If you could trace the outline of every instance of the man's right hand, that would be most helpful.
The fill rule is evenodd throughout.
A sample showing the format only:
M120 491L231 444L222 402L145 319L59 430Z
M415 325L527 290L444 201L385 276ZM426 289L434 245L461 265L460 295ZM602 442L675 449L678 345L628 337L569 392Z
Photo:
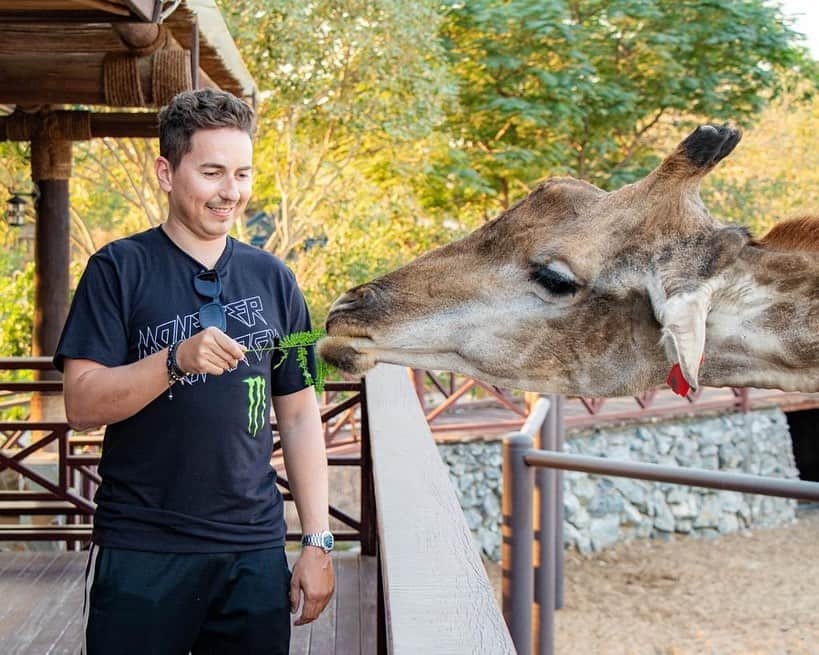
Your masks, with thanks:
M245 348L216 327L208 327L199 333L185 340L177 346L176 355L177 366L187 374L202 374L220 375L235 368L239 362L245 358Z

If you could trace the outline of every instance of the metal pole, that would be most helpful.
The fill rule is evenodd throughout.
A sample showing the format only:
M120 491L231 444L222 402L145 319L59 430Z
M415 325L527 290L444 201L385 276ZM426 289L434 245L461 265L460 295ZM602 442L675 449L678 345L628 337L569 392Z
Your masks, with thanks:
M554 629L555 591L557 511L556 502L557 497L556 472L552 469L540 469L535 472L535 530L537 549L534 589L536 633L534 639L534 652L540 655L551 655L554 651ZM556 447L556 397L552 395L549 399L549 411L538 432L538 448L553 451Z
M555 609L561 609L564 604L564 478L562 470L556 470L555 518L556 522L555 539ZM556 394L553 399L553 410L555 414L556 434L556 441L555 450L559 452L563 451L565 436L565 422L564 417L566 397Z
M197 90L199 87L199 68L200 50L199 35L198 18L194 15L191 26L191 46L190 55L191 75L192 89Z
M529 466L543 466L606 475L626 477L750 493L819 501L819 483L774 478L755 475L720 472L703 469L665 466L654 464L609 460L603 458L542 451L531 451L523 457Z
M528 655L532 653L532 616L534 596L533 580L534 576L532 555L533 543L532 527L533 523L532 507L534 486L533 470L525 464L524 457L533 445L532 437L514 432L503 439L502 551L502 585L503 593L502 604L503 614L518 655Z

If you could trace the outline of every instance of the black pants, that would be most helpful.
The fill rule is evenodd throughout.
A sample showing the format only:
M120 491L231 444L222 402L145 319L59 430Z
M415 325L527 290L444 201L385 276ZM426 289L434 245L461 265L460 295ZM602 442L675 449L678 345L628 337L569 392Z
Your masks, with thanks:
M92 545L86 576L86 591L83 615L83 655L287 655L289 650L290 618L288 595L290 576L283 548L230 553L204 554L181 554L136 551Z

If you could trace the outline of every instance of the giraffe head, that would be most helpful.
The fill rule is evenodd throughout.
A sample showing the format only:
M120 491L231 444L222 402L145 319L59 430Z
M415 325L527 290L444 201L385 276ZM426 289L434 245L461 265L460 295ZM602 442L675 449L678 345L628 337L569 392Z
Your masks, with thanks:
M763 380L749 378L748 371L762 370L765 357L787 357L787 353L756 353L769 339L751 333L746 343L735 339L767 321L766 335L783 328L773 326L765 284L786 288L775 279L776 265L764 259L778 253L752 242L743 228L721 226L706 210L699 196L699 182L740 141L740 132L726 126L705 125L696 129L647 178L610 193L572 177L551 179L502 215L465 238L431 252L393 272L349 291L336 300L327 319L328 336L320 343L320 355L343 370L360 374L379 361L463 373L501 386L539 391L604 396L636 392L661 383L675 363L692 388L701 384L806 387L804 371ZM789 285L806 293L805 285L816 284L816 254L789 254L796 277ZM793 348L809 346L818 366L817 313L813 311ZM733 338L732 349L722 347Z

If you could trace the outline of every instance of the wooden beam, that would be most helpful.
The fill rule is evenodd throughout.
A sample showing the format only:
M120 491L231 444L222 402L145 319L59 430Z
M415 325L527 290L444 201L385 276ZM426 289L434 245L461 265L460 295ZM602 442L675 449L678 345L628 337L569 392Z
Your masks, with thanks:
M158 138L157 112L113 112L111 113L91 113L90 118L90 129L92 138L110 137L117 138ZM0 117L0 141L10 140L7 131L8 117ZM31 138L31 134L25 134L18 140L27 141ZM72 113L67 111L55 113Z
M17 0L16 5L25 9L55 9L59 10L82 9L94 9L117 15L126 15L130 13L130 9L118 0Z
M91 115L91 133L93 138L103 137L122 138L132 137L137 138L158 138L159 134L157 112L132 112L130 113L96 113Z
M0 57L0 104L32 105L43 104L74 104L107 105L104 84L104 57L100 55L64 55L58 58L48 54L18 57L6 55ZM137 59L137 68L147 107L153 103L153 60L150 56ZM199 73L201 86L219 88L201 69Z
M120 37L110 24L43 25L39 24L11 24L3 27L0 42L0 55L21 56L25 54L43 54L43 43L48 43L48 53L56 57L66 54L102 54L116 52L127 52L127 48Z
M105 98L103 83L103 57L96 55L66 55L56 58L47 54L36 56L20 57L0 56L0 103L19 104L82 104L105 105Z
M26 24L31 23L41 25L49 24L59 26L67 23L80 24L107 24L121 22L133 22L140 19L129 13L124 15L95 10L81 10L59 11L14 10L0 9L0 24Z
M28 19L39 22L48 17L53 17L60 22L81 20L86 23L90 18L97 22L111 22L119 18L134 21L152 22L156 7L162 3L157 0L0 0L0 15L15 23Z

